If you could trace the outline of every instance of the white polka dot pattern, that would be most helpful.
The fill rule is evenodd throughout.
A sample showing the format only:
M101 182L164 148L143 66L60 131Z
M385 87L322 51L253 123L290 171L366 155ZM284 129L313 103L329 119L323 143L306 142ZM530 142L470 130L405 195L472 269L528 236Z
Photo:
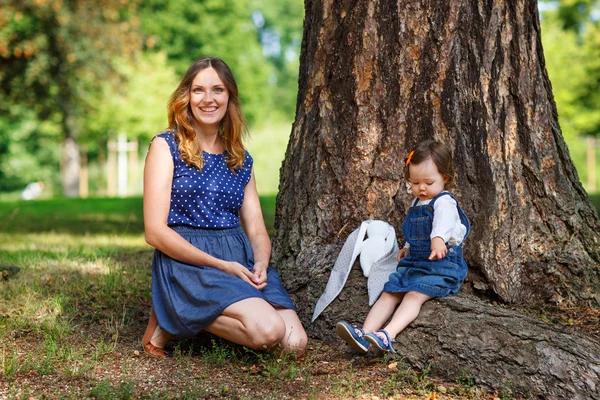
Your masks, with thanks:
M227 152L220 154L214 154L203 152L204 164L201 171L194 167L190 167L180 159L180 155L174 135L168 132L156 135L165 139L169 145L174 163L174 173L171 196L171 206L168 219L168 226L180 225L204 228L230 228L239 226L239 211L244 199L244 188L250 179L253 159L246 150L243 166L234 172L230 171L226 164Z

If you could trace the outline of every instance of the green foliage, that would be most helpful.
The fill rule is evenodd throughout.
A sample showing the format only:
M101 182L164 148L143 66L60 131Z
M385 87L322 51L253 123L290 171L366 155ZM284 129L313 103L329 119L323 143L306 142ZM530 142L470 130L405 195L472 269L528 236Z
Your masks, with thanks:
M554 10L554 12L560 21L563 30L579 31L582 25L586 23L590 19L592 12L597 5L598 1L596 0L542 0L541 3L550 4Z
M51 190L60 184L60 144L65 137L75 138L90 162L91 174L97 169L98 160L105 159L107 140L121 133L140 140L142 152L151 137L166 127L166 102L188 66L200 55L214 55L222 58L230 65L238 81L242 106L251 127L262 126L269 120L290 121L293 117L297 92L298 60L302 27L302 0L275 1L271 0L163 0L135 1L108 0L100 3L90 0L67 1L33 0L4 0L0 9L0 94L4 100L0 104L0 191L22 190L28 182L42 180ZM265 173L268 194L276 191L277 178ZM267 37L275 38L279 46L277 52L267 51ZM282 151L272 159L278 165L267 170L277 172L283 155ZM258 11L265 17L259 28L252 14ZM289 129L284 129L276 139L289 137ZM90 175L92 186L104 178Z
M577 136L584 135L598 136L600 132L600 114L598 110L600 103L600 29L598 21L593 19L591 11L595 9L600 12L600 4L596 1L563 0L556 3L557 9L542 12L542 39L546 61L546 66L551 80L559 114L559 120L563 133L567 142L573 141Z
M559 123L573 161L578 171L582 183L586 186L588 174L587 172L585 136L600 136L600 68L600 24L594 14L600 12L600 3L596 0L563 0L543 2L553 7L542 7L541 21L543 46L547 69L552 85L554 97L557 106Z
M135 11L135 2L124 2L117 0L108 0L101 3L89 0L61 2L45 0L9 0L4 2L0 16L0 61L4 67L0 70L0 87L5 100L0 107L21 103L34 110L41 119L46 119L56 114L60 114L60 125L66 137L76 137L80 129L82 119L86 111L93 108L99 83L115 75L110 61L117 54L129 54L138 47L134 29L135 21L132 16Z
M268 60L275 66L274 76L276 83L273 93L275 103L285 120L294 120L298 87L299 59L303 30L304 4L302 0L251 0L251 5L253 9L253 17L263 48Z
M94 117L86 119L86 131L89 132L88 151L93 150L99 144L105 145L107 136L115 138L120 133L126 134L128 138L139 138L145 146L151 137L167 128L167 117L166 104L171 94L179 83L173 68L167 65L166 53L162 52L151 53L147 52L138 56L135 63L130 63L125 59L116 60L113 64L120 76L125 77L122 85L116 86L110 83L104 84Z
M250 130L250 137L244 142L254 159L254 166L256 178L257 188L260 195L274 195L278 192L279 175L291 131L291 123L278 123L274 124L268 124Z
M577 43L577 35L573 32L563 30L560 21L554 15L548 15L543 18L542 33L542 38L547 69L552 83L554 97L559 113L559 120L563 134L566 140L571 141L577 138L580 133L580 128L577 119L582 111L578 102L581 95L582 88L580 83L585 75L581 51Z
M47 183L58 183L57 173L60 156L57 144L60 140L61 134L57 123L53 121L39 121L34 111L19 105L13 105L7 114L0 117L0 191L8 191L22 189L31 181L43 181Z
M238 83L241 103L245 114L250 123L265 119L274 103L270 96L271 85L268 78L272 73L272 68L266 61L259 42L255 28L250 17L251 11L248 0L183 0L179 1L161 0L150 0L142 3L140 10L142 30L149 36L145 42L148 49L161 50L165 51L169 61L175 68L178 75L182 76L191 63L200 56L215 56L221 58L230 66ZM176 88L172 87L169 94Z

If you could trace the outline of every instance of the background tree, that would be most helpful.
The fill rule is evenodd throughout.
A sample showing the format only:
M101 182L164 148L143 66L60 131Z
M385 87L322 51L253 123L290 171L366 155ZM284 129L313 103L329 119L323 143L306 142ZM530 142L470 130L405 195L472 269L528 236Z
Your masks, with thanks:
M0 106L4 115L11 104L21 104L34 111L40 120L53 120L59 123L63 136L62 180L64 195L77 196L79 188L79 150L77 142L81 133L82 120L85 114L94 108L94 98L100 87L99 82L115 77L111 61L115 55L130 54L140 46L135 32L136 18L130 18L135 11L136 3L111 0L100 3L86 0L77 0L61 2L39 0L7 1L2 3L0 37L0 86L4 100Z
M404 160L410 147L431 136L452 145L457 172L456 193L474 228L465 249L471 275L465 289L504 302L531 305L547 302L595 304L600 301L600 232L597 215L581 185L560 131L542 49L537 4L532 0L502 2L421 1L360 1L350 4L324 0L308 1L306 7L297 113L283 167L277 204L273 262L297 300L300 315L314 336L331 337L337 319L363 320L367 310L365 280L355 268L342 294L313 325L308 324L315 303L324 288L335 259L347 235L365 219L382 219L400 227L410 198L404 182ZM490 360L476 361L477 349L469 355L466 348L447 348L439 344L457 333L455 328L468 314L468 307L458 305L453 319L439 317L435 328L414 331L422 340L414 351L424 350L416 359L444 360L446 355L458 363L462 355L472 363L474 373L489 377L501 369L491 368ZM539 384L532 385L531 370L514 377L521 391L559 390L560 381L539 362ZM589 359L569 366L574 372L591 368ZM478 315L494 313L483 306ZM569 390L580 390L577 383L570 382ZM474 347L473 342L464 340L462 345ZM403 355L414 352L403 348ZM510 323L519 323L518 315ZM484 329L480 335L492 335Z

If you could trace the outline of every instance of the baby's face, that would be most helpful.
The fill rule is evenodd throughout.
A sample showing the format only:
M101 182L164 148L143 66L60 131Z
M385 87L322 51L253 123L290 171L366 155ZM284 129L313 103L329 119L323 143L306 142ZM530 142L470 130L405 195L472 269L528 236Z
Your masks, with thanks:
M409 164L409 173L412 193L421 200L425 200L432 199L444 190L447 179L439 173L436 166L430 156L429 158L418 164Z

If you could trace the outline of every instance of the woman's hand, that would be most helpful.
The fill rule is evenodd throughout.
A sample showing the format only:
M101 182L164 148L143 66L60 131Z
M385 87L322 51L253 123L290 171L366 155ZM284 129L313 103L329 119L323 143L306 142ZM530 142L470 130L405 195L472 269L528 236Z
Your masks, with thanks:
M238 262L230 261L224 261L222 265L222 270L227 273L231 275L239 278L245 281L256 288L260 290L266 286L266 282L258 283L259 279L250 271L245 267ZM266 271L264 271L265 279L266 280Z
M267 271L268 265L264 263L260 262L256 263L255 264L253 270L254 277L254 281L257 286L258 289L262 290L267 284Z
M441 237L437 236L431 240L431 249L432 251L429 257L429 260L433 260L437 259L438 260L443 259L446 255L448 251L444 241Z
M403 248L401 249L400 249L397 255L397 261L399 261L403 258L408 255L409 249L407 248Z

